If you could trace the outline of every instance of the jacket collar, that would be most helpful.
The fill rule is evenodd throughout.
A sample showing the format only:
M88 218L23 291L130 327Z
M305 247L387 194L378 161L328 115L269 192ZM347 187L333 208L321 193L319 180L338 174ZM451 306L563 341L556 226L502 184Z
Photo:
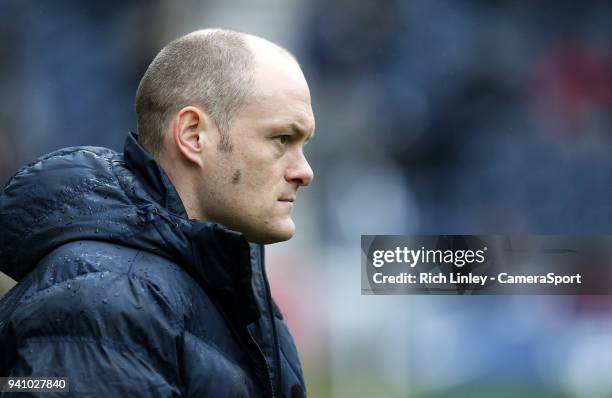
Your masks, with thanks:
M176 190L167 175L157 162L141 145L138 141L138 134L131 132L127 135L124 151L124 158L128 166L136 176L145 186L147 191L158 204L176 215L186 218L187 216L184 206Z

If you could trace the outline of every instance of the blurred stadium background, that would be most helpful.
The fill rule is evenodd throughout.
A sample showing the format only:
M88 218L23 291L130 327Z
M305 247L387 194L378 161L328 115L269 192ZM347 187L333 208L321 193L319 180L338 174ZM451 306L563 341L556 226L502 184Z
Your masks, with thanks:
M228 27L255 33L282 44L297 55L309 80L317 123L317 138L306 148L316 175L314 186L303 190L296 211L298 234L292 241L269 247L269 266L274 293L295 335L312 397L566 397L589 398L612 397L612 300L608 297L499 296L495 297L360 296L360 234L449 233L498 234L612 234L612 3L605 1L413 1L331 0L85 1L0 0L0 184L4 184L18 168L45 153L65 146L98 145L121 150L126 132L135 128L132 101L139 79L158 50L174 38L201 27Z

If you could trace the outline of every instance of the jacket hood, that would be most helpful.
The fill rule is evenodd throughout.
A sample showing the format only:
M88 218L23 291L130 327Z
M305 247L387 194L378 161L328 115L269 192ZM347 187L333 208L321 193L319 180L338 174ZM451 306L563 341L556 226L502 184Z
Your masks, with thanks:
M92 147L77 147L67 148L48 154L20 170L8 183L0 196L0 270L18 281L32 271L43 257L58 247L71 241L86 240L106 241L147 251L166 257L178 264L198 280L222 296L232 297L231 301L239 302L252 289L242 289L251 279L251 259L259 262L261 246L249 244L241 234L214 223L188 220L182 202L164 171L138 142L138 135L129 133L123 155L106 148Z

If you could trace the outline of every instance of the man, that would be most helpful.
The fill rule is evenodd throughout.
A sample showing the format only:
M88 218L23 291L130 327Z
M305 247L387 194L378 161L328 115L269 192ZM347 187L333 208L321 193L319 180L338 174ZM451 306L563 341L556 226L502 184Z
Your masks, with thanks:
M139 135L129 135L123 155L104 148L84 147L59 150L22 169L12 178L0 197L0 270L20 282L0 302L0 374L4 376L68 377L72 396L301 397L306 393L294 342L272 298L265 273L263 245L290 239L296 230L291 215L299 187L309 185L314 175L303 154L303 145L313 136L314 122L308 87L296 60L285 50L261 38L237 32L217 29L194 32L167 45L152 62L140 83L136 97Z

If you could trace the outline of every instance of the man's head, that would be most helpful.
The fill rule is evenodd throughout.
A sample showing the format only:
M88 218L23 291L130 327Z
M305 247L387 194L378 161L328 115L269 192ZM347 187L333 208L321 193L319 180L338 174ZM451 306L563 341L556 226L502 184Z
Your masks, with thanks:
M295 59L285 49L258 37L232 31L214 29L194 32L167 45L154 60L140 83L136 98L136 109L141 143L157 158L177 189L191 218L218 222L243 233L251 242L270 243L290 239L296 230L290 215L298 188L311 182L313 173L303 154L303 146L314 132L314 120L307 83Z

